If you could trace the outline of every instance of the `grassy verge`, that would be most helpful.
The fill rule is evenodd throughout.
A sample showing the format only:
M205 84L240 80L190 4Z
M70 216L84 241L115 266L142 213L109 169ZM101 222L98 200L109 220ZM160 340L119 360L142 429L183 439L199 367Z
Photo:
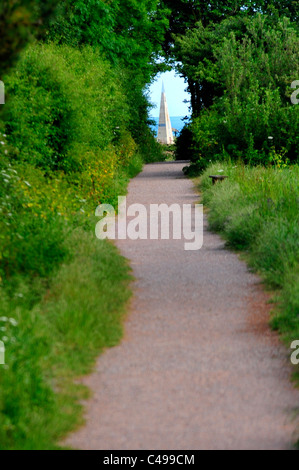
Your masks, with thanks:
M252 269L259 273L269 287L278 293L276 297L277 305L271 321L272 326L280 332L288 348L294 340L299 340L299 165L281 168L247 167L242 164L229 164L221 162L210 165L200 179L200 188L203 194L203 202L209 209L208 217L211 229L221 233L229 246L246 253L246 259ZM224 182L213 185L209 175L216 174L229 176ZM295 366L294 378L299 383L299 366Z
M1 366L0 383L0 445L2 449L53 449L64 434L81 423L81 409L78 399L87 393L82 387L74 384L74 378L90 371L95 359L104 348L116 345L122 336L122 320L130 294L128 286L130 275L128 265L111 243L97 240L91 232L78 228L65 240L72 258L60 267L47 285L38 280L28 283L19 281L17 291L9 292L1 288L1 326L6 342L6 366ZM36 303L36 296L43 294L40 301Z
M130 293L130 270L126 261L111 243L95 239L95 228L98 220L93 214L98 204L95 197L68 181L64 174L45 174L30 164L17 164L13 166L3 160L0 169L0 210L2 214L0 244L0 341L5 345L5 364L0 366L0 449L55 449L66 434L82 423L82 411L79 400L89 392L82 387L73 383L75 378L90 371L96 358L104 348L116 345L122 337L122 323ZM118 195L124 195L130 178L136 175L142 168L143 164L138 152L131 157L126 169L118 168L115 172L113 185L105 187L105 197L107 202L115 205Z
M75 378L90 371L96 358L104 348L116 345L122 335L122 320L130 294L129 283L130 275L127 263L110 243L96 240L94 231L98 219L94 217L96 206L106 203L117 207L117 197L125 195L129 180L141 170L145 161L154 161L162 157L162 151L147 126L146 101L139 119L134 125L135 139L132 130L130 102L136 104L120 77L120 70L91 47L76 48L49 43L31 45L22 55L15 68L5 79L8 100L1 113L0 126L0 400L0 449L54 449L65 434L81 423L81 410L79 399L86 391L73 383ZM5 349L5 365L1 356L2 345Z
M129 269L126 262L111 243L97 240L93 234L79 228L72 232L66 242L71 254L71 259L59 268L47 286L37 280L30 283L19 282L17 291L9 295L7 291L1 290L2 329L5 328L6 346L6 366L1 366L0 384L0 445L2 449L53 449L57 447L57 443L66 433L81 423L81 407L78 400L87 393L82 387L74 384L74 378L90 371L95 359L104 348L116 345L122 336L122 320L130 293L128 286L130 278ZM36 303L36 295L40 295L43 291L42 299Z
M79 400L89 392L82 387L73 383L75 378L90 371L96 358L104 348L116 345L122 337L122 323L130 293L130 270L126 261L110 242L97 240L94 229L98 220L93 214L98 203L91 195L80 190L62 174L45 175L30 164L11 165L2 161L3 165L0 175L0 189L0 209L2 213L0 244L0 340L5 344L5 364L0 366L0 449L56 449L61 438L82 422L82 411ZM130 178L136 175L142 168L143 164L139 154L134 154L126 169L119 168L115 173L113 186L106 186L106 201L115 204L118 195L124 195Z

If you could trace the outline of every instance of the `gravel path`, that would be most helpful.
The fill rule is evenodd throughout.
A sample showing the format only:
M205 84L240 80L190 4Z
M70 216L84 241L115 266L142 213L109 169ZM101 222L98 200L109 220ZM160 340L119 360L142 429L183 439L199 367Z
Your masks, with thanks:
M286 350L268 326L269 314L268 299L255 275L251 274L235 254L225 249L223 241L216 235L207 231L205 221L204 246L200 251L184 251L183 241L174 240L144 241L117 241L123 255L129 259L136 279L130 313L126 322L124 339L120 345L105 352L98 360L94 373L82 381L93 391L93 397L86 404L86 425L68 438L67 444L80 449L125 450L280 449L291 448L295 431L294 410L299 404L299 391L294 389L290 382L290 368ZM185 204L198 202L192 183L182 175L182 163L148 164L142 173L132 181L129 188L128 203L174 203Z

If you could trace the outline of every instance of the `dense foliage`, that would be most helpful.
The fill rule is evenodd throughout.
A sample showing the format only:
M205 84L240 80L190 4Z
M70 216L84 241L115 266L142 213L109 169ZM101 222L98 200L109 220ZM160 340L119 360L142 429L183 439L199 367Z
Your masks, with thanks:
M98 220L93 216L99 203L112 203L117 209L117 196L125 194L129 179L140 171L144 162L162 158L162 153L147 123L149 106L146 89L157 69L155 61L160 51L167 19L162 11L157 12L157 0L107 2L103 0L48 2L35 0L6 0L0 6L2 78L5 84L6 103L0 110L0 339L6 348L6 365L0 365L0 448L53 448L62 435L79 422L80 416L77 400L81 391L71 383L74 375L86 372L101 349L115 344L120 338L122 317L129 294L127 264L110 244L98 241L93 233Z
M228 155L235 159L242 159L249 164L270 163L275 153L294 163L298 158L298 138L299 115L297 107L292 104L290 97L293 92L291 85L299 75L299 38L296 30L286 17L274 22L269 17L258 15L254 19L238 18L226 20L216 27L203 28L202 24L178 42L186 61L185 68L191 76L205 83L205 91L209 88L210 94L205 94L205 101L201 103L201 112L193 118L192 130L194 158L203 168L210 160ZM194 44L198 45L194 52Z
M188 84L188 88L191 95L192 112L197 116L205 100L205 95L210 93L210 88L203 80L199 81L197 77L192 76L189 72L187 65L190 58L186 57L177 43L178 37L184 37L200 23L204 28L211 27L215 27L226 19L237 17L244 18L253 18L258 14L266 14L271 17L274 21L283 16L289 17L293 23L298 22L299 16L299 9L298 2L285 0L281 1L277 0L260 0L256 1L252 0L233 0L222 2L218 0L214 0L208 3L201 0L163 0L162 5L170 9L169 26L165 36L164 49L167 55L175 62L181 62L180 71ZM206 48L205 52L207 60L211 58L211 49ZM194 42L193 47L196 56L200 43Z
M211 2L210 8L204 8L203 2L177 2L177 7L182 4L181 16L187 15L189 19L188 27L183 30L178 21L170 20L173 32L168 46L180 72L187 82L191 96L192 124L188 126L189 134L188 151L178 142L178 159L191 154L192 160L196 161L198 171L202 170L210 160L227 156L254 164L261 163L266 164L272 161L274 152L293 162L298 159L298 109L291 102L290 97L294 90L290 87L299 77L298 5L294 2L250 2L227 2L219 7L219 2ZM186 143L186 132L182 137ZM194 12L191 16L189 9Z
M222 198L225 185L207 189L206 200L213 210L213 201L218 201L222 212L212 211L211 217L234 245L251 247L272 284L276 282L292 300L284 307L293 314L298 305L297 219L298 211L298 168L288 177L288 164L298 160L298 107L290 104L291 82L299 79L298 2L283 0L238 0L205 2L200 0L3 0L0 5L0 42L1 80L5 82L6 103L0 110L0 337L7 350L7 365L0 369L0 439L2 448L53 448L62 436L78 422L78 389L72 385L73 375L86 372L101 348L116 344L121 335L121 319L128 296L128 267L110 244L97 242L93 234L95 224L94 211L97 205L104 202L116 205L117 196L125 193L128 180L142 168L143 163L162 159L162 153L148 125L149 106L147 88L157 73L173 63L187 82L191 96L192 120L183 131L177 145L178 158L193 159L195 171L202 171L211 160L227 158L242 160L251 164L266 164L275 167L275 175L269 170L245 175L262 184L256 198L251 191L247 198L241 186L239 169L229 196L237 205L236 218L227 217L228 198ZM290 255L283 266L278 245L283 239ZM278 222L268 217L274 206L280 215ZM280 187L281 197L275 198L274 185ZM270 224L269 234L262 220L264 216ZM294 286L291 294L287 289L287 285Z
M1 33L0 54L0 79L2 79L4 72L14 64L18 57L21 50L25 47L27 43L31 41L36 37L41 37L45 36L48 22L55 14L58 0L1 0L0 7L0 29Z
M142 159L161 158L161 153L147 124L149 106L144 90L154 74L155 60L166 24L165 16L156 12L156 0L137 2L107 2L100 0L79 1L71 0L59 3L50 19L46 2L42 6L37 2L7 2L6 8L20 19L18 25L22 31L23 14L29 9L35 22L41 16L45 25L50 24L49 30L45 31L46 42L35 42L22 53L14 69L3 77L6 87L7 103L3 108L1 129L3 136L0 144L2 179L2 225L0 272L3 281L19 270L46 275L63 257L60 247L63 236L61 219L84 209L78 201L85 200L90 204L89 211L93 211L98 203L105 202L115 203L118 193L123 190L128 177L140 169ZM45 231L46 226L48 244L39 244ZM21 43L15 45L14 52L19 53ZM30 240L24 235L31 232Z
M60 4L58 13L51 22L48 38L56 42L77 47L88 44L100 51L117 70L120 75L124 92L131 106L128 118L128 126L133 138L139 140L140 144L145 145L145 152L151 152L147 147L150 139L146 136L147 130L148 102L145 96L145 86L149 84L155 75L164 65L158 65L157 59L161 53L164 36L168 24L167 15L168 11L164 8L157 8L159 2L155 0L129 0L125 2L118 0L111 2L103 0L70 0Z

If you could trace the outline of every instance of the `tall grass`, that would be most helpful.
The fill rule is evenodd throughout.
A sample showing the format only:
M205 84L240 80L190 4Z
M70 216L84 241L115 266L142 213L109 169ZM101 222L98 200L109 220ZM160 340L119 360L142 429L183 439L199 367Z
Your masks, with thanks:
M79 400L88 393L82 387L73 383L74 378L90 371L96 357L104 348L116 345L122 336L122 321L130 294L128 283L130 279L129 269L124 259L118 255L116 249L111 243L97 241L93 235L78 227L66 240L70 253L77 253L70 262L62 265L45 289L44 285L42 299L36 303L34 292L40 293L41 286L26 282L20 282L17 290L12 296L2 289L0 300L2 316L0 320L1 328L0 338L5 336L6 356L6 366L0 366L0 449L53 449L58 447L57 442L69 431L82 422Z
M221 162L209 166L202 176L200 186L203 193L203 201L209 208L209 221L211 229L219 231L226 240L229 246L246 252L249 265L258 272L270 287L278 292L278 306L272 320L273 327L281 331L289 347L292 340L299 340L299 165L289 166L279 163L271 168L259 167L248 167L241 163L235 164ZM220 174L229 176L224 182L213 185L209 175Z

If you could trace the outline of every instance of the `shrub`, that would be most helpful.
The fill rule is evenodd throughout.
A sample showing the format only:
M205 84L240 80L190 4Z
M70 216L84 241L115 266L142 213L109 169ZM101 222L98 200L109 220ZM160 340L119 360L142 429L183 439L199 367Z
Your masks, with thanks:
M13 167L9 164L0 171L0 206L1 216L0 227L1 231L0 244L0 277L7 280L12 276L21 273L32 276L39 275L46 278L64 258L67 254L64 242L66 227L66 220L70 215L69 210L75 209L76 199L73 200L74 194L64 181L52 178L46 182L42 173L28 166L21 165ZM77 201L77 211L79 205Z
M15 158L24 160L47 171L60 170L67 172L80 171L90 151L103 150L115 139L116 128L124 128L128 109L115 71L89 47L77 50L64 46L49 44L30 47L24 54L15 72L6 78L7 88L10 99L5 115L9 143L16 148Z
M125 194L128 177L136 174L142 166L139 148L126 127L129 110L117 73L99 54L87 46L77 50L67 46L58 46L54 44L36 44L25 51L14 72L5 79L10 100L4 108L5 126L1 125L0 209L2 213L0 245L0 278L6 279L22 273L26 275L48 277L57 266L67 257L68 253L63 241L66 233L94 210L98 204L106 202L116 205L118 194ZM148 139L149 146L153 146L154 138L150 135Z

